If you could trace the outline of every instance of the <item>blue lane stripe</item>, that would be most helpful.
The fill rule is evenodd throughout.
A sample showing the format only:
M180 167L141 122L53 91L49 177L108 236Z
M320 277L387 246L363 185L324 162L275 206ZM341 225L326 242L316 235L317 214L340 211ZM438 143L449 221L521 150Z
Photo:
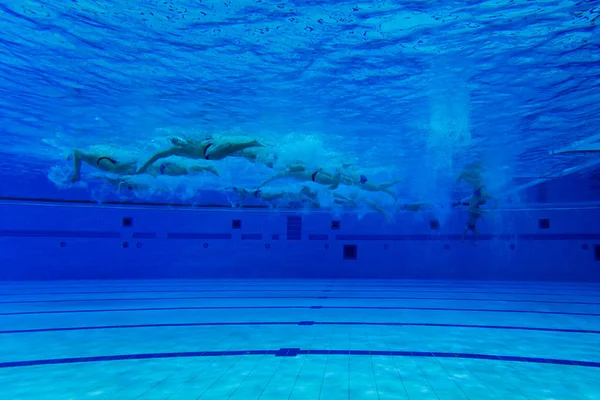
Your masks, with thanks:
M259 233L254 233L256 234L242 234L241 236L241 240L262 240L263 236L263 235Z
M132 238L143 239L156 239L157 237L157 233L151 232L135 232L132 234Z
M100 231L69 231L47 230L0 230L0 237L42 237L65 238L120 238L121 236L120 232Z
M462 235L458 234L400 234L340 234L335 236L335 240L350 241L444 241L453 241L462 240ZM515 240L519 241L542 240L600 240L600 234L594 233L577 233L571 234L567 233L559 234L501 234L497 235L493 234L480 234L477 240Z
M472 301L495 302L518 303L568 304L573 305L600 305L600 302L585 302L563 301L541 300L500 299L480 298L462 298L440 297L416 297L394 296L387 297L383 296L188 296L186 297L141 297L119 298L97 298L63 299L33 300L9 301L0 301L0 304L21 304L46 303L96 302L97 301L108 302L147 301L174 300L193 300L216 299L227 299L229 300L242 299L331 299L350 300L354 299L361 300L432 300L455 301Z
M308 236L308 240L311 241L318 241L329 240L329 236L326 234L309 234Z
M600 294L581 294L582 291L600 293L600 288L587 290L581 289L572 289L572 292L556 293L537 293L512 291L508 292L494 291L487 291L485 287L478 291L435 290L427 289L420 290L404 289L392 290L386 289L380 290L387 287L383 286L378 288L366 289L359 288L355 289L326 289L322 288L316 289L260 289L256 290L242 289L195 289L143 290L121 290L99 291L47 292L30 292L0 293L0 297L23 296L57 295L120 294L145 293L186 293L241 292L322 292L326 291L330 292L347 293L381 292L398 293L436 293L459 294L499 295L516 296L570 296L600 298ZM14 291L14 286L10 288ZM506 288L514 290L516 288Z
M228 233L197 233L177 232L167 233L166 236L167 239L189 239L193 240L202 239L206 240L210 239L221 240L232 240L232 235Z
M434 327L457 328L493 329L506 330L541 331L546 332L569 333L600 334L600 330L534 327L493 325L446 324L440 323L418 323L396 322L373 322L335 321L333 322L325 321L258 321L256 322L210 322L147 324L113 325L72 327L46 328L10 330L0 331L0 334L10 334L33 333L67 331L119 329L155 328L170 327L189 327L212 326L245 326L296 325L303 326L326 325L339 325L386 326L409 327Z
M505 356L486 354L458 353L412 351L358 350L320 350L316 349L304 350L297 348L284 348L277 350L255 350L188 352L154 353L87 357L80 357L4 362L0 362L0 368L8 368L47 365L100 362L109 361L155 359L187 358L194 357L248 356L255 355L293 356L300 355L338 355L371 356L413 357L436 358L472 359L512 362L520 362L578 366L596 368L600 368L600 362L572 360L513 356Z
M88 313L111 312L127 312L150 311L196 310L241 309L345 309L385 310L410 310L433 311L452 311L473 312L506 313L527 313L536 314L559 315L593 316L597 318L600 314L596 313L571 312L551 311L525 310L489 309L454 308L434 307L372 306L326 306L319 305L315 306L208 306L186 307L157 307L135 308L105 309L77 310L59 310L37 311L9 312L0 313L0 316L23 315L54 314Z

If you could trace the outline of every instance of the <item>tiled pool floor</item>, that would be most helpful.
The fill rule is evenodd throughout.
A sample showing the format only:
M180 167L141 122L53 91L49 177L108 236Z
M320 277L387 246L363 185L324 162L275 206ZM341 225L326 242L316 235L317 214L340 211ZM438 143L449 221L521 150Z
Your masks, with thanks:
M300 399L472 399L600 399L600 285L390 281L231 281L142 281L18 283L0 285L0 398L5 399Z

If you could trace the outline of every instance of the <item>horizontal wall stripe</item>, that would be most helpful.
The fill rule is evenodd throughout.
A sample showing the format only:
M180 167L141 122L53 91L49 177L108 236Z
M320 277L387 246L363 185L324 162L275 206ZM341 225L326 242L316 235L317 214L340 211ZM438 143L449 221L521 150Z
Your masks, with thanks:
M308 240L311 241L325 241L329 239L329 235L325 234L309 234L308 236Z
M200 208L212 208L227 209L231 210L231 204L202 204L180 203L152 202L113 201L104 201L100 204L98 201L90 200L59 199L53 198L39 198L25 197L4 196L0 197L0 201L4 201L22 203L22 202L45 203L68 204L76 204L98 206L130 206L167 207ZM255 209L263 209L267 210L271 208L269 205L237 205L236 208Z
M342 234L334 236L336 240L349 241L458 241L462 241L462 234L456 234L399 234ZM479 241L486 240L510 240L514 241L525 240L594 240L600 240L600 234L572 233L557 233L555 234L500 234L496 235L492 234L481 234L477 237Z
M135 232L132 234L132 238L143 239L153 239L157 238L157 233L151 232Z
M204 310L257 309L349 309L380 310L407 310L430 311L451 311L470 312L493 313L510 313L533 314L556 315L571 315L600 317L599 313L570 312L552 311L524 310L492 309L456 308L432 307L416 307L394 306L331 306L315 305L313 306L207 306L185 307L157 307L135 308L92 309L84 310L79 309L75 310L58 310L36 311L1 312L0 316L25 315L58 314L85 313L118 312L160 311L189 310Z
M155 359L189 358L194 357L246 356L257 355L268 355L294 357L298 355L336 355L369 356L412 357L469 359L550 364L600 368L600 362L529 357L492 355L488 354L454 353L438 352L377 350L304 350L297 348L282 348L278 350L199 351L190 352L155 353L137 354L128 354L105 356L63 358L5 362L0 362L0 368L7 368L48 365L101 362L110 361Z
M203 239L226 240L232 240L232 235L228 233L167 233L167 239Z
M262 234L258 233L255 233L251 234L242 234L241 236L241 240L262 240L263 237Z
M456 234L439 235L429 234L394 235L380 234L342 234L334 236L335 240L344 241L462 241L462 235ZM496 235L490 234L480 234L477 240L484 241L494 240L515 241L567 241L571 240L584 241L600 240L600 234L571 233L561 233L559 234L521 234L517 235L503 234ZM0 230L0 237L23 237L98 238L121 238L120 232L93 231L65 231L43 230ZM215 239L230 240L232 235L224 233L167 233L166 239ZM301 240L301 226L288 227L288 239ZM325 234L312 234L308 236L308 241L323 240L329 240L329 236ZM156 233L146 233L140 232L132 234L134 238L157 238ZM249 234L253 235L263 235L261 234Z
M506 303L529 303L552 304L589 305L600 305L600 302L587 302L565 301L516 299L465 298L438 297L378 296L273 296L178 296L168 297L137 297L115 298L86 298L64 299L30 300L4 301L0 301L0 304L30 304L84 302L94 302L98 301L109 302L148 301L179 300L229 299L227 300L244 299L305 299L354 300L427 300L460 301L495 302Z
M51 230L0 230L0 237L41 237L64 238L120 238L121 236L120 232L100 231L73 231Z
M8 330L0 331L0 334L12 334L35 333L67 331L103 330L114 329L160 328L169 327L191 327L214 326L259 326L282 325L292 325L307 326L324 325L331 326L339 325L344 326L348 325L369 326L417 327L467 328L478 329L513 330L565 333L594 334L600 334L600 330L569 329L563 328L530 327L520 326L486 325L454 324L432 323L386 322L382 322L324 321L253 321L245 322L204 322L182 323L148 324L112 325L47 328Z

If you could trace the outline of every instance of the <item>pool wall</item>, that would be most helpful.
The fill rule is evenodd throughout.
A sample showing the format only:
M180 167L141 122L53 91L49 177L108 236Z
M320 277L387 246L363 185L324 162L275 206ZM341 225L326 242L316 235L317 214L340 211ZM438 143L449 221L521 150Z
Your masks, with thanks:
M480 225L480 239L476 247L468 240L461 242L466 216L465 210L452 210L442 218L426 213L399 213L393 224L387 224L381 215L373 213L361 217L357 214L334 215L328 212L279 212L267 210L210 210L182 208L44 204L3 202L0 213L0 280L72 279L179 278L379 278L600 281L600 210L575 208L502 210L490 213Z

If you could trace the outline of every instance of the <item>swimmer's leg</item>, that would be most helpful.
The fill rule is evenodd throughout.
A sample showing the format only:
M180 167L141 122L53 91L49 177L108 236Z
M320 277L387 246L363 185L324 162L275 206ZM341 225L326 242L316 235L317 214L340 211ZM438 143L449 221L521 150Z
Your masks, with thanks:
M397 197L396 193L386 189L387 190L380 190L383 192L389 195L396 201L397 201Z
M385 210L375 203L369 201L369 202L366 203L374 210L378 212L384 216L388 224L391 224L391 217L387 214Z
M77 150L73 150L73 173L70 179L70 183L74 183L80 180L80 173L82 161L82 155L81 151Z
M329 187L330 190L334 190L338 188L340 184L341 180L341 175L342 177L341 171L338 170L334 176L333 177L333 182Z
M384 191L389 188L398 184L402 180L398 179L391 182L383 184L378 185L380 191Z
M469 229L468 225L467 227L464 228L466 229L464 229L462 237L461 242L464 242L466 235L469 230Z
M288 171L293 172L304 172L306 169L304 165L300 164L294 164L292 165L288 165L287 167Z
M242 142L238 143L234 142L229 142L218 144L212 145L207 149L206 154L207 159L214 160L219 160L238 152L248 148L255 147L265 147L257 141L254 140L249 142Z
M476 246L476 243L478 239L479 234L476 226L474 226L473 231L474 234L472 244L473 242L473 246Z

